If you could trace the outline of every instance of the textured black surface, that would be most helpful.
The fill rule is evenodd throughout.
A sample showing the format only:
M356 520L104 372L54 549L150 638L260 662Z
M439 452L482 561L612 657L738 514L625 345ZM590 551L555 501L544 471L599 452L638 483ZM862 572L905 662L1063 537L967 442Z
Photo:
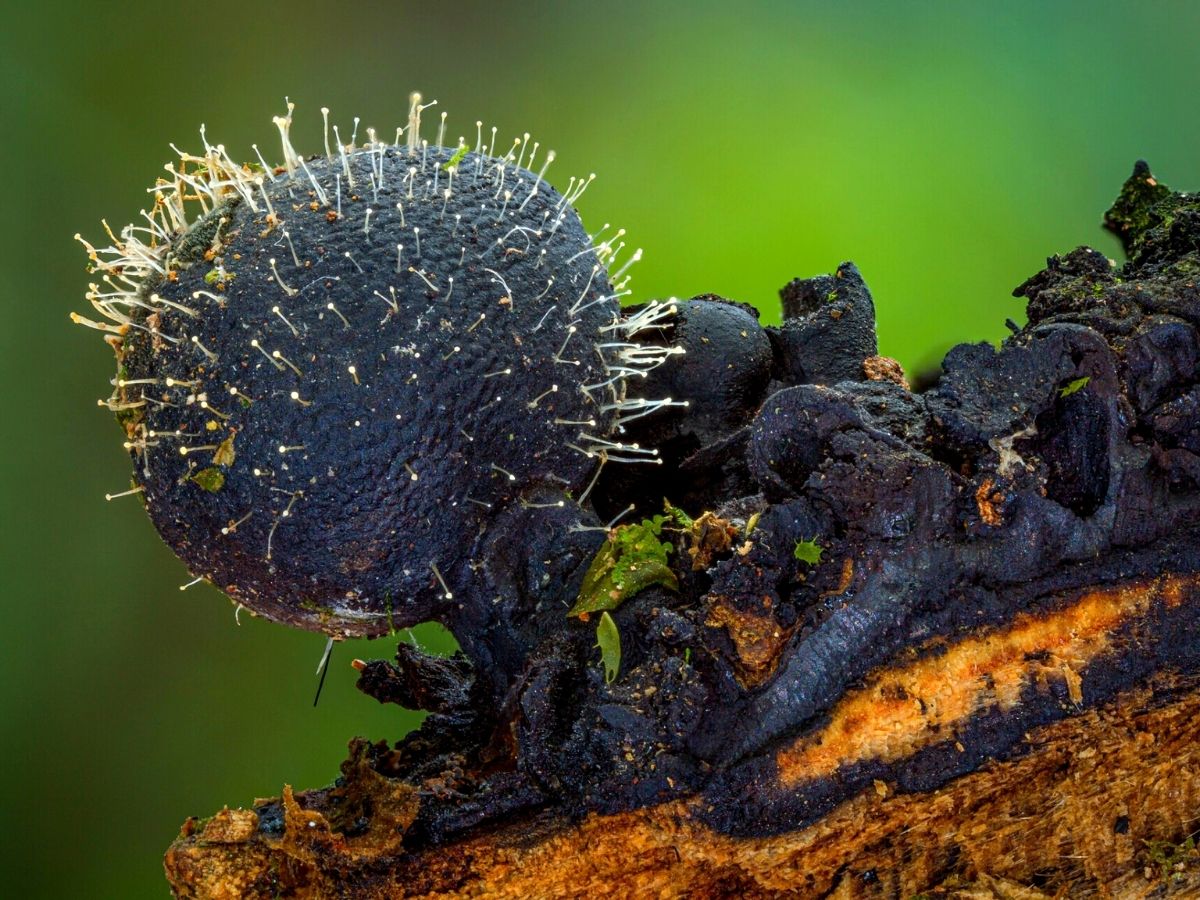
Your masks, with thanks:
M495 517L535 489L555 491L554 503L584 486L596 462L568 444L587 448L581 433L606 436L614 420L609 390L593 387L609 380L598 345L619 308L576 213L545 181L530 199L536 176L509 163L501 182L492 159L465 156L446 199L448 148L409 157L403 148L352 153L353 188L338 163L315 157L306 164L331 200L323 206L302 174L268 180L263 188L283 224L270 224L263 201L255 213L243 200L228 212L215 257L199 257L211 244L214 223L202 221L180 245L196 259L152 290L198 314L162 313L161 340L137 330L125 343L124 378L157 378L143 424L154 432L146 454L134 453L151 516L163 537L191 568L258 614L332 634L377 634L434 617L453 620L463 599L487 593L473 573ZM180 455L179 447L219 444L232 438L233 460L225 464L209 450ZM224 477L219 490L205 490L192 476L213 467ZM340 181L341 217L332 209ZM376 170L384 175L381 189L371 186Z
M862 361L878 353L873 302L859 271L852 262L845 262L833 274L793 280L780 291L784 320L779 329L771 329L770 335L777 347L778 364L776 378L784 385L809 383L828 384L844 380L857 381L863 379Z
M683 534L673 536L679 592L654 587L626 601L613 613L624 646L620 676L608 685L596 660L594 626L561 616L576 592L592 534L521 526L533 542L528 552L507 544L491 571L517 573L496 581L502 602L521 620L522 645L494 710L491 736L459 748L465 794L449 801L427 794L408 841L437 843L493 818L553 808L555 820L694 796L698 813L720 831L767 834L801 826L879 778L898 790L928 790L989 760L1023 752L1026 730L1077 712L1064 681L1031 684L1013 709L984 708L956 725L955 733L890 762L868 759L790 788L780 782L775 753L804 735L819 735L836 703L879 667L938 655L949 643L1006 628L1019 616L1057 611L1104 586L1150 585L1164 572L1192 578L1200 571L1200 409L1196 347L1200 307L1194 277L1200 258L1177 225L1200 200L1154 190L1159 212L1126 203L1127 239L1137 242L1139 256L1120 268L1086 247L1057 258L1018 290L1029 300L1030 323L1000 345L964 345L949 352L940 379L923 395L889 382L867 382L861 363L876 347L861 331L872 302L855 270L794 283L785 290L791 334L772 333L774 388L741 391L744 406L723 411L718 424L697 404L697 423L675 411L658 423L666 442L690 436L684 460L648 475L600 478L593 495L598 510L618 509L632 498L645 512L657 511L664 493L694 516L713 508L743 528L739 542L692 572ZM1143 616L1121 624L1080 675L1084 707L1102 702L1160 672L1188 677L1200 670L1195 590L1152 601ZM760 372L753 348L713 342L658 374L686 395L720 372ZM716 613L732 610L778 640L767 674L748 679L741 647ZM560 545L570 549L557 594L534 578ZM808 345L799 338L828 303L845 303L842 315L819 323L823 339ZM406 779L432 762L380 760L381 771ZM814 541L822 551L818 563L800 562L792 552L797 541ZM694 324L710 313L710 297L689 307ZM712 316L736 319L738 307L716 305ZM426 740L420 733L400 743L401 752Z
M601 518L611 518L632 503L644 514L659 512L664 497L690 508L712 508L747 484L742 453L748 423L766 396L774 360L772 345L753 308L712 295L703 295L676 303L678 311L662 328L648 329L637 336L642 343L680 347L685 353L671 357L630 386L639 395L666 398L689 405L667 407L625 425L624 439L657 448L665 465L653 468L642 466L609 466L603 470L593 498ZM716 460L729 464L729 471L722 471Z

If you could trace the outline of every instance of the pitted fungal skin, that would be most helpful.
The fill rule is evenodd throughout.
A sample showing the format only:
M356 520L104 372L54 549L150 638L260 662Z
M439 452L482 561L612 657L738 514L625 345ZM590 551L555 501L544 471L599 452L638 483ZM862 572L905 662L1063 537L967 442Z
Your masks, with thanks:
M155 453L144 480L149 511L159 531L190 567L254 610L284 621L374 634L422 621L469 584L468 563L491 510L512 502L536 484L580 491L596 463L568 445L591 426L563 426L555 420L595 421L595 434L607 434L615 416L579 388L606 380L604 361L593 347L616 311L605 273L592 274L591 242L571 209L553 239L530 242L530 251L507 255L495 245L514 224L497 216L492 179L459 176L451 203L406 201L409 158L393 148L382 155L383 187L375 197L367 186L376 155L365 151L351 158L359 199L343 198L343 216L329 222L324 208L310 209L308 191L276 182L265 187L276 208L300 205L286 225L303 265L295 267L278 234L242 202L229 215L221 251L230 279L219 298L195 297L209 268L195 264L156 289L164 298L194 306L200 316L168 318L161 331L186 340L154 350L151 335L129 338L124 364L131 379L168 377L197 386L164 393L173 406L154 407L145 420L154 431L185 433L178 446L233 440L235 458L218 493L199 492L186 473L213 454ZM562 198L545 186L526 208L522 222L538 228ZM341 164L317 159L308 167L322 183L334 180ZM427 171L448 161L453 150L429 151ZM211 360L186 342L194 336L218 356ZM253 514L231 536L220 529L249 512ZM204 393L220 416L185 397ZM270 259L294 294L277 285ZM534 174L520 170L508 176L533 182ZM436 565L450 589L441 587L431 567ZM468 172L477 162L469 153L461 163ZM407 250L397 273L398 242ZM275 353L295 365L276 366ZM554 383L560 389L536 401Z
M254 613L335 636L380 634L434 617L450 623L487 588L477 573L492 523L514 504L571 505L578 525L586 514L567 498L582 494L602 458L656 462L654 453L626 445L614 432L621 415L655 413L658 402L628 396L625 381L655 366L670 347L633 354L628 332L669 313L657 303L625 321L607 270L619 248L589 236L571 205L591 179L572 179L568 198L543 178L550 154L537 172L521 166L529 135L504 156L451 147L371 142L301 159L287 141L290 114L280 123L286 164L272 173L231 166L221 146L181 162L198 168L156 208L159 244L146 247L127 232L111 253L121 264L140 253L151 271L126 294L89 294L119 327L117 385L109 404L124 418L137 478L153 523L194 575L210 581ZM179 212L194 181L212 195L213 207L178 235L167 226L187 218ZM108 280L128 273L92 252L96 269ZM419 129L419 99L408 130Z

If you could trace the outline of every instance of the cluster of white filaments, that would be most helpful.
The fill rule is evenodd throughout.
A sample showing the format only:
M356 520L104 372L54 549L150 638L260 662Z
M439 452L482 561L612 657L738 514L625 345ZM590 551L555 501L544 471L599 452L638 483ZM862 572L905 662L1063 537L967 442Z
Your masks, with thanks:
M175 276L172 269L201 223L212 226L201 253L218 243L231 200L244 205L280 237L278 254L269 260L269 276L281 292L281 302L269 309L282 334L298 339L307 326L289 312L289 301L315 283L291 238L302 225L286 221L278 193L273 205L268 184L284 181L314 198L331 222L350 215L350 198L364 201L360 237L367 244L380 241L380 193L387 177L400 178L400 200L393 205L403 232L395 237L395 277L416 279L444 305L454 294L455 276L422 266L421 229L404 221L407 204L432 203L450 237L457 237L463 215L445 212L460 183L487 184L491 203L480 212L503 229L502 236L476 254L500 296L500 311L540 301L556 286L580 287L576 300L553 304L541 317L535 332L557 314L564 338L552 361L557 366L581 366L580 354L595 353L601 363L601 379L579 386L598 418L552 419L552 424L568 431L563 444L598 461L661 463L656 449L621 440L626 424L663 408L685 406L687 402L629 396L626 386L684 350L633 340L640 332L668 328L678 301L652 301L627 318L618 314L591 337L579 333L585 309L629 297L629 269L643 257L641 248L626 253L625 231L605 225L590 236L590 246L568 261L594 254L590 273L567 282L567 273L548 270L546 247L596 176L574 177L534 228L519 216L540 193L555 155L524 133L503 150L495 129L476 121L473 147L464 137L446 146L446 115L442 113L435 145L420 137L422 114L433 105L412 94L406 123L389 143L367 128L367 140L359 146L357 117L347 141L322 108L327 173L323 182L291 143L294 103L273 120L279 135L283 165L271 166L254 144L255 164L235 164L223 144L211 144L201 126L202 154L191 154L171 145L178 158L148 191L153 205L118 233L103 224L111 244L99 249L80 237L99 281L90 284L87 298L99 319L70 314L73 321L102 332L120 356L123 337L134 331L146 332L155 346L176 345L214 364L224 348L207 346L188 326L200 316L197 310L148 289ZM207 393L197 380L113 379L114 392L99 403L116 413L151 406L198 405L222 423L231 415L211 403L228 396L247 408L256 401L234 385L210 386ZM172 441L170 452L185 456L210 453L218 463L223 444L199 433L155 432L143 424L134 426L126 447L138 451L148 477L151 450ZM500 260L512 253L533 256L546 281L539 293L516 297L500 270ZM290 380L304 378L303 367L267 339L249 338L247 354ZM378 309L382 326L402 313L395 286L363 299ZM273 517L265 553L271 559L271 541L281 520L290 516L302 492L286 492L286 506ZM332 327L351 328L347 310L329 302L321 315ZM211 252L215 288L233 276ZM314 403L302 385L285 393L302 408ZM222 293L199 289L192 299L226 305ZM400 177L384 158L404 153L409 161ZM554 384L527 405L532 414L560 385ZM358 387L367 374L352 363L343 367ZM304 451L303 443L280 441L279 455ZM610 293L592 289L599 274L609 273ZM415 332L437 318L428 310L412 324ZM472 313L469 335L493 313ZM516 477L496 463L485 467L511 481ZM510 366L482 376L501 380L513 372ZM349 249L341 255L360 273L364 271ZM108 497L138 494L141 485ZM222 531L231 534L252 512ZM455 345L442 359L454 366ZM274 470L255 468L255 476L268 477ZM468 252L465 242L457 262L462 266ZM182 393L154 395L163 386ZM608 433L599 425L597 420L615 424ZM490 506L467 496L465 502Z

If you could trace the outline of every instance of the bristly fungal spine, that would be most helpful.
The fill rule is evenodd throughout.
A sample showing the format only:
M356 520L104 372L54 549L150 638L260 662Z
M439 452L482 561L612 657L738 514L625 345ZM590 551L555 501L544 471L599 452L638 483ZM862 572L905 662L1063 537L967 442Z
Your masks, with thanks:
M453 599L466 596L474 548L492 515L546 484L579 496L604 461L660 463L657 449L621 439L624 423L683 401L638 397L636 382L682 349L639 342L638 333L669 320L676 301L654 302L623 318L620 304L641 249L625 255L624 229L588 235L572 207L596 176L574 177L561 195L545 179L555 155L525 133L501 152L495 128L446 143L446 114L441 114L436 145L421 137L421 115L436 103L411 95L406 123L389 144L369 127L360 146L356 118L348 142L323 108L324 154L304 157L291 143L294 103L275 119L283 163L272 167L255 144L256 163L239 164L201 128L202 154L175 149L178 158L149 190L152 206L99 248L81 238L98 279L86 294L99 319L72 314L73 320L102 332L119 357L112 395L100 402L118 415L139 469L139 489L158 529L189 566L256 613L332 634L373 634L436 615ZM382 597L408 597L392 616Z

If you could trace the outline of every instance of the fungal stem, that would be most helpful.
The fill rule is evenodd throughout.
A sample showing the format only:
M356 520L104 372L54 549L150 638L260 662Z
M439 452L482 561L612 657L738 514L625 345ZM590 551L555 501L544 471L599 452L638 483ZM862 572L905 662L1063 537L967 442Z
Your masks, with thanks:
M389 290L392 295L391 299L381 294L378 290L374 291L374 295L378 297L386 303L390 308L392 314L398 314L399 312L398 303L395 296L395 291L394 287L390 287Z
M572 324L567 327L567 334L562 344L553 357L554 363L565 364L580 365L580 361L576 360L565 360L561 358L564 351L572 336L577 332L576 325Z
M274 258L269 258L269 266L273 274L275 279L288 297L296 296L300 291L291 287L284 282L277 268L276 261Z
M335 139L337 142L343 170L347 180L348 187L354 188L354 181L345 147L341 140L337 125L335 124L333 128Z
M620 520L636 509L636 505L632 503L622 511L607 524L606 530L611 531Z
M313 188L315 194L322 205L328 207L329 205L329 199L327 195L317 179L312 174L302 157L298 157L298 161L301 167Z
M558 384L552 384L550 388L527 403L527 408L532 409L536 408L539 402L547 396L558 391Z
M163 305L177 310L193 318L199 317L199 312L176 302L167 299L156 293L150 295L150 299L151 303L157 302Z
M269 531L267 541L266 560L272 560L272 546L274 533L282 520L290 516L291 511L299 493L292 494L286 507L274 521Z
M351 327L348 320L338 309L333 302L329 302L326 307L329 310L335 314L343 323L346 328Z
M444 593L444 599L447 600L453 599L453 594L448 587L435 562L430 561L430 565L431 569L442 589Z
M289 247L294 263L297 268L302 268L302 264L299 258L294 245L291 239L290 234L286 228L282 230L282 234Z
M231 522L228 525L221 528L221 535L228 535L236 532L238 527L249 519L253 514L253 510L252 510L239 519Z
M601 331L621 331L626 337L630 337L650 327L657 326L665 319L677 313L677 298L671 298L666 301L653 301L628 319L618 320L607 326L602 326Z
M292 115L295 105L286 98L287 115L282 117L277 116L272 119L279 130L285 165L289 179L294 180L295 165L298 157L290 141L289 132L292 122Z
M218 354L214 353L204 346L197 336L191 336L191 342L204 354L209 361L214 363L219 359Z
M116 493L105 493L105 500L110 502L115 499L121 497L129 496L144 492L145 488L142 484L128 490Z
M430 280L423 271L410 266L407 271L410 273L415 274L423 280L430 290L438 294L439 290Z
M591 480L576 502L580 506L582 506L598 481L604 466L608 459L607 454L601 453L599 456L600 461Z
M569 312L569 315L574 315L577 313L591 288L591 286L596 274L601 268L600 264L595 264L592 268L587 281L578 299Z
M421 115L424 109L436 105L436 100L428 104L421 105L422 95L418 92L413 92L410 96L407 131L407 150L410 158L415 156L418 143L420 139L420 125Z
M257 144L252 144L252 148L258 158L263 169L273 182L277 180L272 167L267 164Z
M629 268L641 260L643 252L642 248L637 248L631 258L609 279L614 282L620 279Z
M514 300L511 290L503 277L500 273L493 269L484 267L484 271L490 273L493 277L493 281L500 284L505 292L500 302L503 304L506 299L510 306Z
M519 502L522 508L531 509L561 508L565 506L565 501L561 500L550 503L535 503L521 498Z
M259 351L277 370L282 371L284 367L283 365L263 348L257 339L251 339L250 345Z
M299 332L295 327L284 315L278 305L274 305L271 310L291 331L295 337L299 338Z
M490 469L499 472L507 477L510 482L515 482L517 479L515 475L509 471L497 465L494 462L489 464Z
M271 356L274 358L279 360L293 371L297 377L303 377L303 374L297 366L285 357L282 354L279 350L273 350Z

